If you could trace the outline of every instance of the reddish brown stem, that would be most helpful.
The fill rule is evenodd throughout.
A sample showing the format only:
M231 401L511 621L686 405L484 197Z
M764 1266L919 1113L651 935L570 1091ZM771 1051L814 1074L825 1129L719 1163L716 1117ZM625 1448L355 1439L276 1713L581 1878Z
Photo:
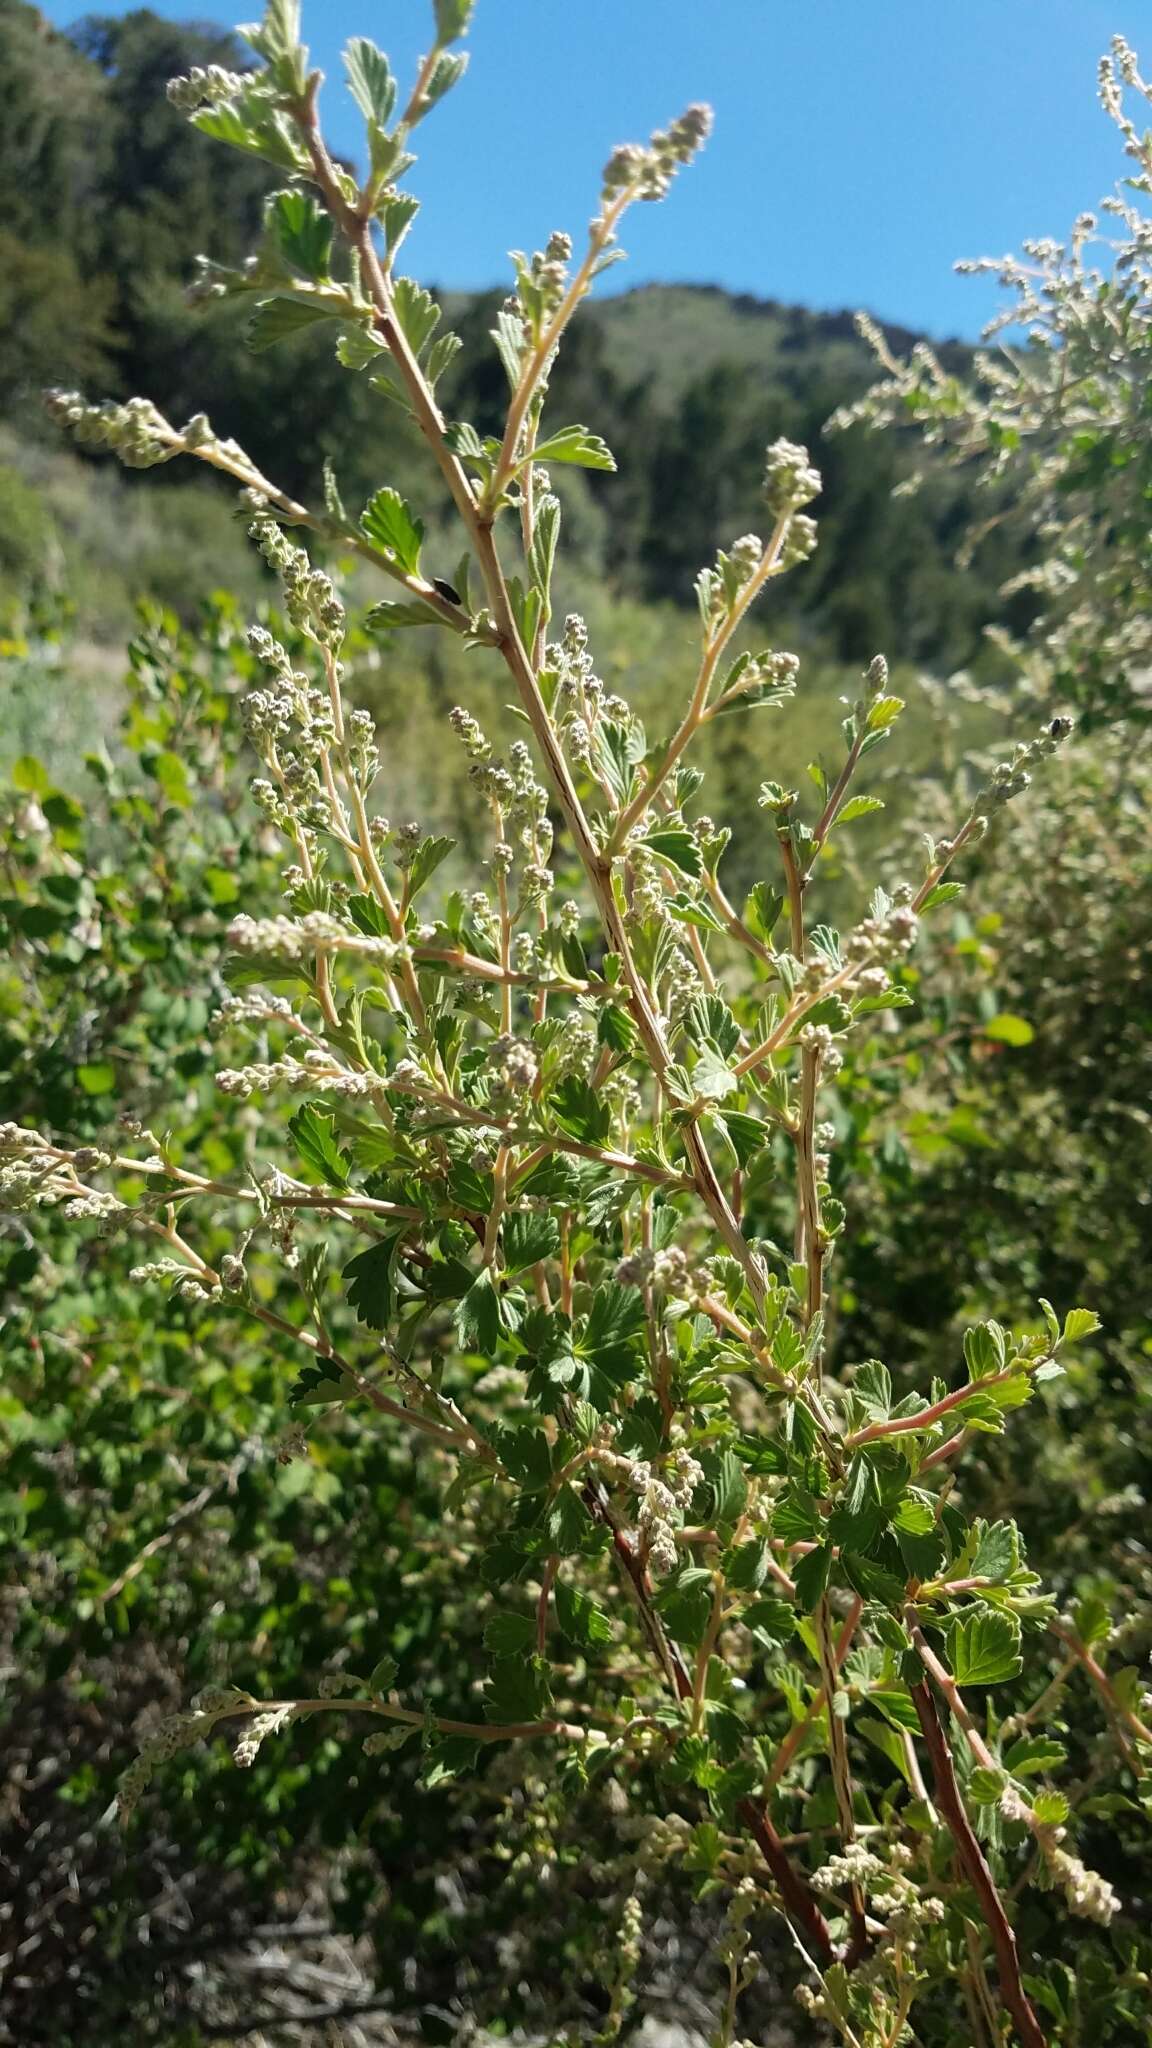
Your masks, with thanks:
M959 1790L947 1739L926 1681L910 1687L932 1765L937 1803L951 1832L962 1867L978 1899L996 1954L1002 1997L1025 2048L1047 2048L1047 2042L1022 1984L1015 1937L991 1872L970 1823Z
M810 1890L790 1860L780 1837L767 1813L750 1799L745 1799L738 1805L737 1814L756 1842L783 1901L788 1917L810 1945L815 1959L827 1967L834 1959L834 1952L827 1924Z

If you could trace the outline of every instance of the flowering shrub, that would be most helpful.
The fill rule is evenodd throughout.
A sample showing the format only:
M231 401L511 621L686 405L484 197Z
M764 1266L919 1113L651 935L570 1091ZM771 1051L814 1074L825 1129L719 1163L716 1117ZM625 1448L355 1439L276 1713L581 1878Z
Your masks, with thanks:
M1034 593L1039 626L1022 647L995 635L1016 656L1026 683L1082 710L1086 720L1148 717L1152 676L1148 548L1150 366L1152 362L1148 200L1152 192L1152 130L1139 130L1129 111L1131 99L1152 101L1133 49L1118 35L1098 71L1101 104L1120 132L1131 171L1099 209L1113 232L1106 237L1095 214L1079 215L1065 244L1047 236L1026 242L1023 256L962 262L961 271L995 275L1009 298L984 334L997 347L977 354L971 382L947 371L926 343L900 363L867 315L858 324L887 374L863 399L840 410L832 424L912 425L952 463L971 466L989 503L985 532L1005 523L1021 525L1038 540L1037 559L1005 587Z
M252 294L255 345L331 320L340 361L411 415L459 520L465 551L449 582L425 564L426 524L388 485L352 521L330 476L322 511L291 500L201 416L177 431L150 405L53 404L82 440L144 467L188 452L239 481L254 541L280 581L289 630L249 635L260 679L243 704L258 806L284 848L282 908L231 922L218 1089L246 1114L251 1148L228 1172L148 1126L72 1139L24 1122L0 1130L6 1202L149 1242L134 1279L246 1319L299 1350L293 1451L346 1407L415 1436L443 1473L443 1536L473 1574L486 1654L469 1702L408 1696L392 1654L339 1661L312 1694L213 1684L156 1731L120 1786L125 1820L172 1756L231 1733L242 1766L291 1725L327 1716L373 1760L418 1746L426 1782L469 1781L495 1745L510 1745L504 1797L548 1754L563 1795L627 1819L619 1934L601 1958L604 2042L626 2029L648 1902L672 1872L724 1904L715 2044L734 2048L766 1916L778 1914L794 1942L799 2004L853 2048L925 2042L1075 2039L1066 1984L1016 1932L1036 1888L1097 1926L1116 2023L1126 2025L1142 1980L1135 1942L1108 1932L1122 1902L1081 1857L1045 1654L1051 1640L1094 1687L1118 1799L1147 1803L1148 1707L1137 1672L1106 1669L1107 1615L1090 1601L1062 1613L1028 1566L1016 1522L966 1513L962 1459L974 1441L1010 1431L1099 1321L1077 1305L975 1324L925 1388L900 1396L880 1359L831 1371L826 1336L846 1209L832 1190L844 1051L913 1003L908 963L921 920L962 892L951 872L1071 730L1059 715L977 783L915 877L887 876L843 934L819 918L822 871L853 823L879 806L857 783L903 711L876 657L828 758L810 764L813 807L783 778L761 786L766 873L738 908L722 879L728 830L701 811L692 743L715 719L770 711L799 686L795 657L748 643L753 606L813 549L820 478L804 449L780 440L766 454L766 537L742 535L700 572L697 662L670 730L650 739L625 698L604 690L581 618L552 616L562 510L551 469L613 466L594 430L544 421L550 366L632 203L660 198L709 132L704 108L610 157L583 255L560 233L517 269L494 336L511 391L503 436L443 417L435 389L456 348L430 296L396 267L417 203L404 191L413 130L460 77L472 0L435 0L435 44L403 102L385 55L361 37L345 55L369 150L362 184L330 157L292 0L273 0L251 40L258 70L196 73L171 88L199 128L280 168L261 252L240 272L204 271L211 294ZM338 585L296 542L302 529L366 557L398 591L368 613L370 632L447 631L508 675L517 737L500 742L462 705L449 719L491 838L480 889L433 894L452 841L374 810L379 738L344 690L348 621Z

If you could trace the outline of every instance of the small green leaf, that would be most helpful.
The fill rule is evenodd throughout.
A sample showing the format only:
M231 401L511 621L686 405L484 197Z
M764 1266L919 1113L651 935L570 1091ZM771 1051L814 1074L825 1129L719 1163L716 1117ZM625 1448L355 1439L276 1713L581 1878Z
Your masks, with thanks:
M754 1602L742 1612L740 1618L744 1626L755 1632L773 1645L782 1645L788 1641L797 1626L799 1616L785 1601L775 1598L764 1598Z
M458 40L466 33L475 5L475 0L434 0L437 45L446 46Z
M703 1638L712 1608L715 1582L712 1571L703 1567L690 1566L681 1569L674 1577L665 1581L657 1597L656 1604L670 1633L676 1641L696 1647Z
M741 1111L727 1110L722 1115L718 1112L713 1113L712 1122L720 1135L728 1140L739 1167L744 1168L765 1143L768 1135L768 1125L752 1115Z
M980 1765L972 1772L968 1785L969 1794L977 1805L988 1806L996 1805L1002 1797L1007 1781L1003 1770Z
M1022 1669L1020 1650L1021 1625L1017 1616L1010 1611L979 1608L952 1621L948 1636L949 1655L954 1676L958 1685L989 1685L1002 1683L1019 1675Z
M712 1047L705 1047L694 1060L691 1073L693 1087L697 1095L709 1100L721 1100L738 1089L740 1083L722 1055Z
M367 37L354 37L345 47L343 58L352 94L364 117L384 130L391 118L396 102L396 85L387 56Z
M834 821L837 826L884 809L885 805L882 799L869 795L858 795L849 799L837 813Z
M1062 1743L1049 1736L1023 1737L1011 1746L1004 1756L1005 1767L1014 1777L1043 1774L1062 1765L1067 1760L1067 1750Z
M712 1517L720 1529L730 1528L737 1523L747 1501L748 1485L744 1467L730 1448L709 1458L705 1467L707 1478L712 1490Z
M485 1626L483 1639L485 1648L500 1657L514 1657L534 1649L536 1638L536 1625L534 1617L508 1612L500 1612L491 1616Z
M530 459L535 462L561 462L603 471L614 471L616 467L615 459L601 437L581 426L574 425L560 430L537 445Z
M388 937L391 930L385 910L377 898L366 893L357 893L349 897L346 908L358 930L368 936Z
M827 1586L832 1560L832 1551L829 1545L820 1545L799 1559L792 1572L798 1601L803 1608L809 1612L816 1607Z
M438 613L425 604L418 601L382 600L372 607L365 616L364 623L370 631L389 632L403 628L443 624Z
M420 359L442 317L440 308L429 292L409 277L396 279L393 289L393 308L395 315L414 354Z
M39 796L46 794L51 786L49 777L44 765L36 756L22 755L13 762L11 773L12 783L17 790Z
M937 883L925 897L920 909L925 912L942 904L955 900L964 893L964 884L953 881Z
M499 1302L490 1268L485 1268L476 1278L454 1311L453 1322L461 1350L491 1356L495 1352L500 1330Z
M309 1103L302 1106L289 1121L288 1129L301 1160L315 1171L330 1185L343 1188L349 1184L351 1157L337 1143L335 1119L318 1104Z
M444 332L432 345L428 352L424 368L426 381L433 390L462 349L463 343L460 336L453 332Z
M660 859L693 878L699 878L703 871L703 860L699 844L695 836L686 830L669 829L651 833L642 843Z
M503 1261L506 1273L512 1275L556 1253L561 1245L559 1223L551 1215L532 1212L516 1212L505 1219L502 1232Z
M484 1700L485 1717L492 1723L518 1723L537 1719L545 1712L550 1702L548 1667L541 1658L521 1654L517 1656L499 1656L494 1663L489 1677Z
M292 1407L317 1407L335 1405L347 1400L350 1390L342 1379L333 1375L326 1364L304 1366L289 1392L288 1400Z
M1005 1012L996 1014L981 1027L981 1035L986 1038L1012 1046L1020 1047L1030 1044L1035 1036L1034 1028L1028 1021L1017 1015Z
M1112 1618L1106 1602L1098 1596L1092 1595L1080 1600L1072 1613L1077 1634L1086 1646L1107 1641L1112 1631Z
M328 278L334 234L332 218L311 193L294 188L274 194L268 205L268 225L282 256L289 265L311 280L318 282Z
M565 1131L583 1142L599 1145L607 1138L611 1123L611 1111L609 1103L587 1083L571 1075L552 1092L550 1104L555 1120Z
M456 846L456 841L447 837L428 837L420 842L407 874L407 898L410 903Z
M1020 1534L1012 1521L999 1521L990 1525L978 1521L973 1526L974 1545L967 1567L967 1576L986 1579L995 1583L1007 1580L1018 1567L1020 1560Z
M374 494L361 515L360 526L365 536L407 574L414 576L420 574L420 561L425 532L424 523L413 514L407 503L395 489L384 486Z
M360 1321L370 1328L380 1331L386 1330L394 1312L395 1300L393 1273L400 1238L397 1232L390 1237L373 1245L354 1257L343 1269L342 1276L347 1283L347 1299Z
M294 338L307 329L321 323L345 317L347 309L335 301L315 298L279 296L260 302L249 324L247 336L249 349L261 353L283 340Z
M116 1074L114 1066L108 1062L84 1063L77 1068L77 1079L83 1092L90 1096L100 1096L113 1092L116 1084Z
M612 1632L608 1618L589 1596L562 1580L557 1580L554 1590L557 1619L563 1632L573 1644L584 1649L611 1642Z
M597 1023L597 1039L599 1043L618 1053L631 1053L635 1048L637 1041L636 1028L627 1012L618 1005L606 1001L599 1012Z
M1006 1362L1006 1344L1003 1330L994 1320L974 1326L965 1332L964 1353L971 1379L975 1381L995 1374L1004 1369Z
M880 696L869 705L866 718L866 729L869 734L887 731L894 723L904 708L904 700L894 695Z
M261 117L248 105L241 107L226 103L205 107L192 114L191 125L210 138L220 140L230 146L258 156L286 171L304 171L310 168L307 156L292 135L283 116L268 112Z
M169 750L163 750L150 760L149 767L168 802L185 809L190 807L192 799L186 764L179 754Z
M1086 1336L1093 1334L1102 1327L1100 1318L1093 1311L1082 1308L1073 1308L1065 1317L1062 1342L1073 1343Z
M561 507L558 499L549 494L541 499L537 509L529 558L529 571L533 587L540 596L545 616L550 615L550 591L558 544L561 521Z

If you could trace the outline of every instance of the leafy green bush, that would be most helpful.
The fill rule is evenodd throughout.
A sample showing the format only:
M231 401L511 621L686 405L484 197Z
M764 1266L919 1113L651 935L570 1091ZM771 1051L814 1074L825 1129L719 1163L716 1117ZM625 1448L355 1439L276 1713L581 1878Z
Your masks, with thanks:
M381 1903L368 1857L347 1880L349 1921L376 1933L399 2014L415 2018L437 1963L451 1981L448 2033L529 2019L570 2040L618 2040L635 2016L663 1915L704 1931L718 2048L753 2024L759 1955L850 2048L939 2043L1131 2038L1147 1983L1147 1945L1110 1880L1079 1853L1111 1817L1126 1857L1148 1799L1148 1712L1138 1668L1108 1668L1106 1603L1056 1572L1063 1607L1025 1560L1016 1485L993 1515L972 1444L1029 1440L1100 1321L1078 1305L972 1321L950 1352L858 1362L831 1349L837 1311L890 1323L890 1298L838 1188L838 1140L865 1151L899 1121L963 1129L877 1072L920 982L909 956L921 920L958 899L950 874L1069 732L1062 716L963 788L952 822L930 833L922 878L876 889L840 934L813 907L851 827L878 807L857 779L904 709L878 656L848 707L840 752L814 764L811 816L787 781L764 780L758 802L774 866L733 903L724 827L702 813L690 750L705 727L778 705L797 685L795 657L740 645L762 592L812 554L818 477L802 447L774 442L763 481L770 537L741 536L700 573L698 662L677 723L651 741L630 701L598 677L580 616L550 631L561 509L550 467L612 468L596 432L543 419L552 360L634 200L658 198L708 134L704 108L610 157L584 257L560 234L518 268L495 338L512 395L500 435L442 416L434 391L454 352L430 297L398 273L412 130L460 76L470 0L436 0L436 42L406 100L366 38L346 58L369 144L363 185L330 159L291 0L275 0L250 37L262 70L194 75L171 89L199 127L287 173L254 265L210 278L224 296L252 296L261 343L334 319L344 369L376 380L415 419L468 548L448 581L424 568L425 524L389 485L352 519L331 484L322 512L292 499L200 415L178 430L145 400L94 408L61 394L58 416L135 467L193 453L239 481L259 549L282 582L286 627L255 626L239 661L221 633L216 701L168 654L134 737L156 795L116 798L138 838L131 878L82 845L77 808L25 767L20 844L49 828L71 870L22 853L6 914L39 973L47 941L53 1044L80 1004L70 1053L87 1108L35 1050L44 1033L10 993L9 1053L23 1114L0 1138L25 1274L73 1324L87 1312L39 1262L70 1223L151 1246L128 1283L164 1288L169 1371L216 1415L205 1431L162 1383L91 1419L95 1491L72 1378L39 1384L34 1312L16 1416L27 1449L17 1508L62 1448L80 1474L54 1542L82 1573L92 1524L135 1541L143 1512L121 1449L140 1416L153 1458L211 1444L224 1524L270 1576L254 1643L228 1605L183 1659L197 1698L150 1729L118 1795L126 1822L174 1782L194 1812L198 1744L230 1736L245 1767L288 1728L314 1779L291 1799L337 1842L365 1797L410 1882ZM397 591L367 615L372 635L433 628L515 690L514 739L498 753L470 707L448 714L484 827L482 889L433 892L451 842L371 809L382 766L372 718L345 697L345 655L358 649L337 584L294 543L301 528L373 564ZM295 1356L291 1484L250 1494L243 1447L220 1478L226 1437L268 1428L280 1367ZM168 1514L141 1549L81 1587L81 1620L130 1611L184 1523ZM261 823L204 756L204 721L221 733L239 680ZM122 925L100 1006L124 1008L98 1059L84 1039L96 912ZM212 1074L199 999L211 953L221 960L219 1021L243 1061ZM1028 1037L1011 999L981 1025L992 1047ZM280 1769L259 1780L248 1829L286 1801ZM915 1085L931 1036L901 1048L890 1077ZM461 1940L428 1899L454 1872ZM126 1132L105 1115L137 1048ZM1091 1710L1068 1727L1070 1681L1091 1686ZM293 1543L302 1499L314 1509L306 1563ZM199 1596L194 1577L171 1592L167 1625ZM1068 1911L1091 1924L1064 1968ZM209 1365L189 1341L201 1326L227 1357ZM214 1586L234 1585L232 1548L213 1565Z
M1125 38L1117 36L1100 66L1100 101L1120 132L1131 171L1101 204L1110 232L1104 236L1093 213L1079 215L1065 244L1046 236L1026 243L1023 256L965 263L962 269L996 275L1008 300L985 334L997 348L978 354L969 379L922 344L899 362L872 320L860 323L888 375L861 400L838 413L836 423L910 424L953 465L969 469L986 503L979 531L1032 539L1031 557L1007 589L1032 593L1040 614L1036 631L1014 649L1024 679L1081 710L1088 725L1124 716L1144 722L1152 704L1152 598L1148 576L1148 503L1152 483L1147 422L1152 405L1152 311L1147 200L1152 193L1152 131L1138 129L1128 109L1131 97L1148 104L1152 93Z

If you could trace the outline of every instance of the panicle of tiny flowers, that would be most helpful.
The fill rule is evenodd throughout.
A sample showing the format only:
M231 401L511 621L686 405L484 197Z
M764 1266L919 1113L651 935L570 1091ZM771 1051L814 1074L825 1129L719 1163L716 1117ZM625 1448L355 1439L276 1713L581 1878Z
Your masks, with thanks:
M817 497L822 487L821 475L811 462L807 449L781 436L767 450L763 492L767 505L777 518L798 511Z
M239 913L228 929L228 941L237 952L248 955L267 954L283 960L301 960L311 955L345 953L353 956L393 961L397 951L396 943L387 938L361 933L345 925L327 912L311 911L298 918L281 915L270 918L254 919L246 913Z
M346 615L331 579L326 573L314 568L306 552L289 541L282 529L268 512L257 512L248 532L264 558L280 577L284 592L286 610L291 622L322 646L339 646L346 630Z
M665 130L654 131L647 146L635 144L621 145L613 151L605 167L602 184L602 204L606 209L624 197L657 201L665 196L678 169L692 161L702 148L711 132L713 121L712 111L706 104L694 103Z

